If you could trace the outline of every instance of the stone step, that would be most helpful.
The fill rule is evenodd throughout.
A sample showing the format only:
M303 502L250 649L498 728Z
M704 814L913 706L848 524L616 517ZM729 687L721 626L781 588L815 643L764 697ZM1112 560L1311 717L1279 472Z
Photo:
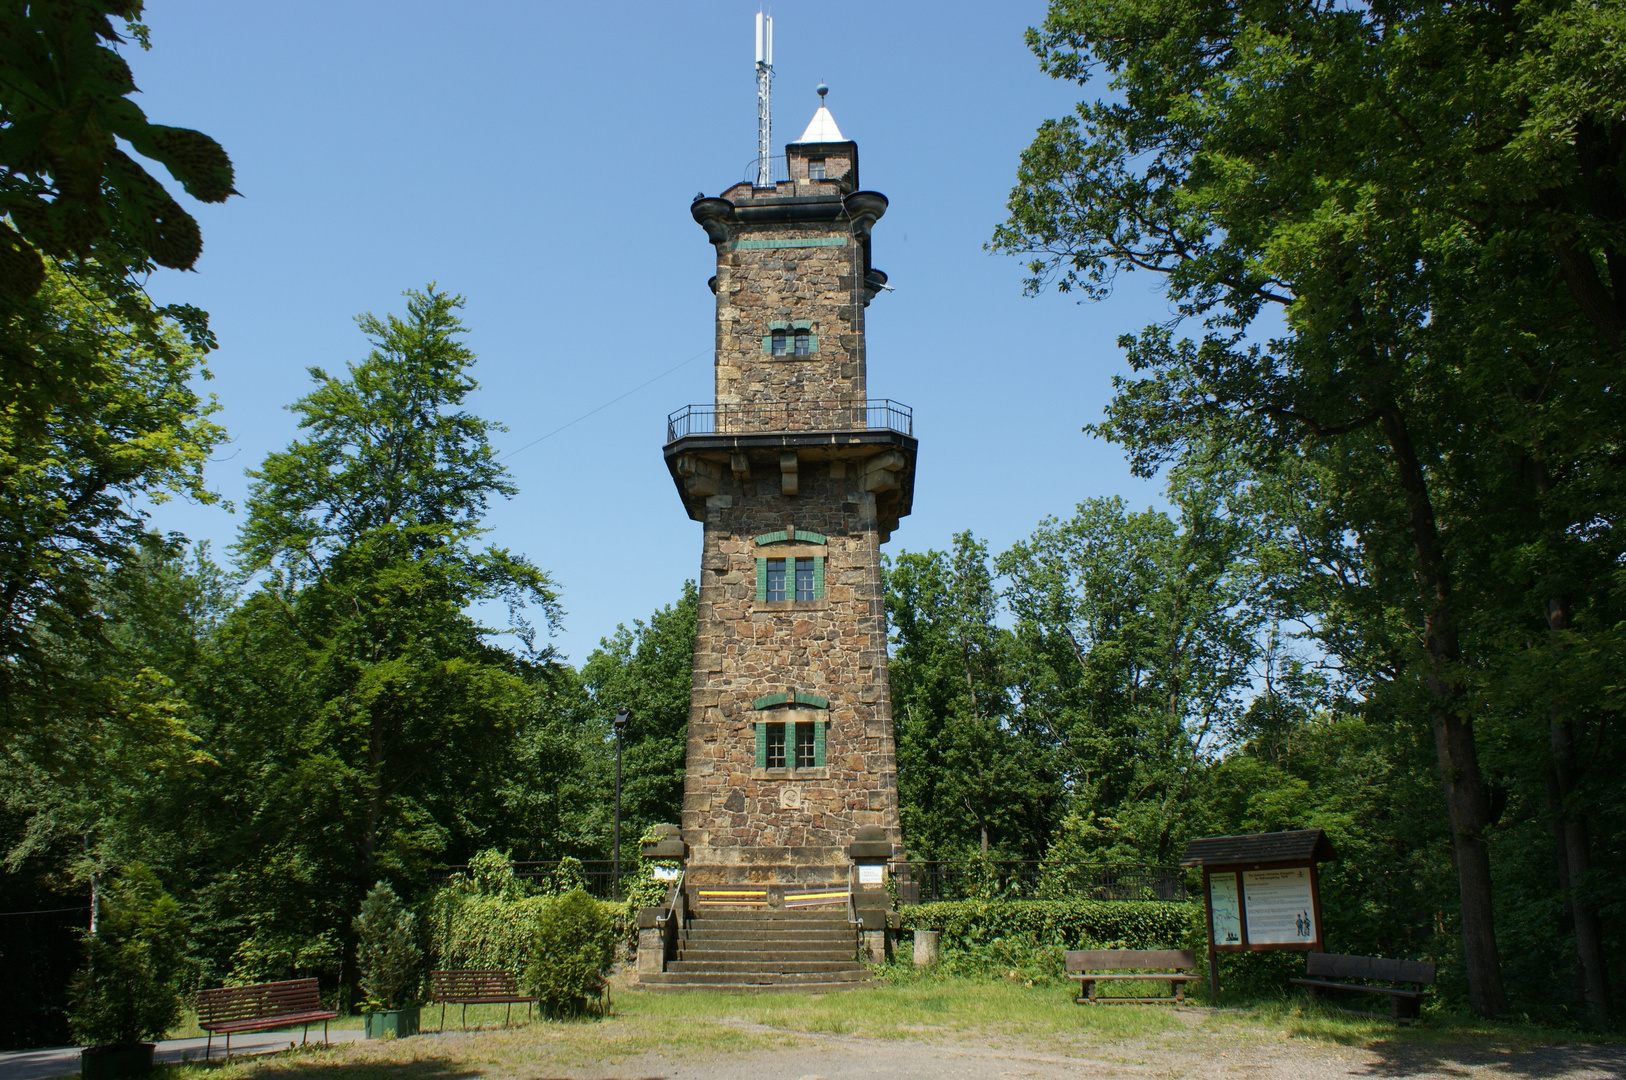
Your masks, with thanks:
M786 943L856 941L855 932L849 929L835 930L767 930L746 928L714 929L691 925L685 927L682 933L684 940L709 941L779 941Z
M695 973L772 972L781 974L864 970L851 958L819 961L789 960L771 957L748 958L719 960L711 959L704 960L686 959L668 962L666 972Z
M852 945L843 948L791 949L780 947L741 948L685 947L679 949L679 959L699 961L748 959L754 957L801 961L852 960L857 950Z
M699 917L689 917L685 919L685 925L716 927L748 926L787 930L846 929L850 926L844 915L839 918L765 918L761 917L745 918L717 918L707 915Z
M643 973L639 976L640 984L655 986L679 984L713 987L769 985L804 985L812 983L841 983L867 980L869 972L856 964L845 970L823 972L730 971L726 972L698 971Z

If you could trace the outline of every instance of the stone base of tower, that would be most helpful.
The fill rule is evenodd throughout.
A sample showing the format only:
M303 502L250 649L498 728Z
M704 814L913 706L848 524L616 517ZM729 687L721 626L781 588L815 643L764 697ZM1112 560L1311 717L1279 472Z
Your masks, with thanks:
M728 861L717 859L717 851L697 848L687 864L685 879L690 885L837 886L846 888L851 862L844 847L803 849L773 848L734 849Z

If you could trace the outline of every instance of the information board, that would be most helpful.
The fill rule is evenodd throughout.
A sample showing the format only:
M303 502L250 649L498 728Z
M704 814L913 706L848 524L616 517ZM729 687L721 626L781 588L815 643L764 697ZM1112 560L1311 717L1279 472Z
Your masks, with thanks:
M1216 873L1209 878L1209 907L1213 923L1213 940L1220 945L1241 945L1241 917L1239 903L1237 877L1231 873Z
M1250 943L1256 945L1308 945L1320 940L1314 920L1316 907L1313 893L1311 871L1308 867L1246 871L1243 875L1243 896L1246 907L1247 936Z
M879 885L884 884L884 866L880 864L872 864L870 865L859 865L858 870L858 882L862 885Z

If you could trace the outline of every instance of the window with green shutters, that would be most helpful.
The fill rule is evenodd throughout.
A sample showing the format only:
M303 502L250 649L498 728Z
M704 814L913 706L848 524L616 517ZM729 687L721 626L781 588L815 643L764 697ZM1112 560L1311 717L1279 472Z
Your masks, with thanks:
M761 601L783 601L792 599L801 603L825 599L825 556L806 556L774 558L764 556L756 558L756 600Z
M806 720L807 712L800 711L780 720L766 720L754 724L756 768L761 769L788 769L792 771L827 767L826 757L828 718L821 716ZM813 695L787 694L771 695L754 703L756 708L762 708L767 701L776 704L798 704L797 698L824 703Z

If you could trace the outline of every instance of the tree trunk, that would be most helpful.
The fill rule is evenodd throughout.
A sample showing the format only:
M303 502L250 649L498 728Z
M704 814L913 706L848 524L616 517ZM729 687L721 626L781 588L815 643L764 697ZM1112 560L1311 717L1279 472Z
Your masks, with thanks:
M1552 763L1549 773L1549 801L1558 841L1558 856L1565 868L1561 880L1574 927L1578 963L1581 969L1584 999L1594 1023L1605 1027L1610 1021L1611 1001L1602 943L1601 921L1585 893L1590 867L1590 844L1584 815L1572 803L1578 779L1575 768L1573 727L1560 703L1551 716L1549 729ZM1556 634L1569 627L1569 607L1561 596L1549 601L1547 614L1548 628Z
M1408 525L1416 561L1416 575L1425 609L1424 642L1428 666L1424 682L1430 698L1430 717L1444 794L1449 814L1457 866L1463 944L1471 1007L1478 1016L1495 1017L1506 1009L1495 934L1488 846L1489 807L1478 766L1472 719L1463 713L1453 671L1460 661L1460 642L1451 586L1424 473L1397 402L1390 398L1380 409L1380 425L1394 455L1394 465L1407 502Z

